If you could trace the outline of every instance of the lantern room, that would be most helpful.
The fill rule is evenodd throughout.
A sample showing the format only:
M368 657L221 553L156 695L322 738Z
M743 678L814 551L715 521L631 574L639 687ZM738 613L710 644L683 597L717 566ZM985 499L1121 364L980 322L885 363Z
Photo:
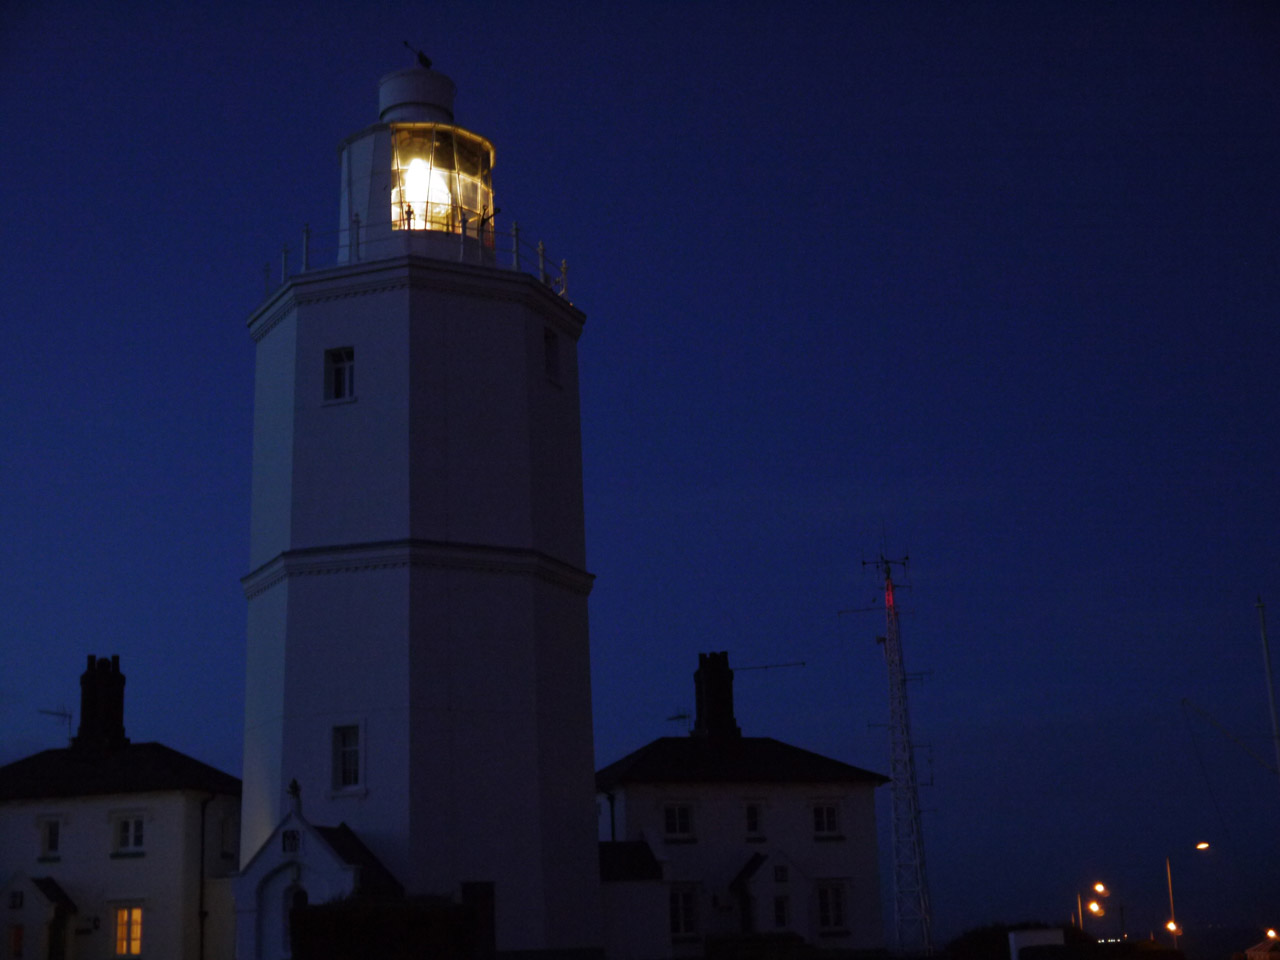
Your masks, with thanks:
M378 122L342 141L342 178L338 262L344 263L410 254L485 262L492 260L494 203L491 173L496 152L490 140L453 124L454 83L422 57L418 66L385 75L380 82Z
M455 233L463 232L464 224L482 224L488 221L493 212L491 171L494 157L493 146L487 139L452 125L440 123L399 123L391 125L391 167L390 214L392 230L428 230Z

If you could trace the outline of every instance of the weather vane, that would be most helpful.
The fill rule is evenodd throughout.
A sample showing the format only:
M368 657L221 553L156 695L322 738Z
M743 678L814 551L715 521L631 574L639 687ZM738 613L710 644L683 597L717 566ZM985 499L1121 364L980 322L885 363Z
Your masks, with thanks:
M425 69L431 69L432 65L431 59L420 49L415 49L407 40L403 42L405 47L415 54L420 65Z

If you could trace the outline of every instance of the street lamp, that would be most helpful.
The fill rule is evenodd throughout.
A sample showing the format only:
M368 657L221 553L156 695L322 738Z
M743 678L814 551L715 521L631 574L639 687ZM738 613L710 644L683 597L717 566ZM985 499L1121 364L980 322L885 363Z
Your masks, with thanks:
M1171 934L1174 949L1177 949L1177 938L1183 932L1176 920L1176 913L1174 907L1170 858L1166 856L1166 874L1170 908L1170 918L1165 927ZM1204 851L1210 849L1210 843L1206 841L1200 841L1195 844L1195 850Z

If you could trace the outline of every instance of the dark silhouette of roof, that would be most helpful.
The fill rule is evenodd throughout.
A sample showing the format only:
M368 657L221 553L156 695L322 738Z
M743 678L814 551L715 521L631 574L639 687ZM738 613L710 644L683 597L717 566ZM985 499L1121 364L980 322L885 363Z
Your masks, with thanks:
M125 743L111 748L75 746L44 751L0 767L0 801L182 790L191 790L237 796L241 794L241 780L159 743Z
M366 847L355 832L344 822L335 827L312 825L325 841L344 862L359 868L356 892L361 895L398 898L404 895L403 887L372 852Z
M53 877L34 877L30 880L48 902L70 913L78 912L75 904Z
M628 783L836 783L880 785L889 782L885 776L766 737L696 736L665 737L655 740L596 773L597 790L606 791Z
M599 855L600 879L605 882L638 881L661 881L663 877L662 865L658 861L645 841L603 841L599 843Z

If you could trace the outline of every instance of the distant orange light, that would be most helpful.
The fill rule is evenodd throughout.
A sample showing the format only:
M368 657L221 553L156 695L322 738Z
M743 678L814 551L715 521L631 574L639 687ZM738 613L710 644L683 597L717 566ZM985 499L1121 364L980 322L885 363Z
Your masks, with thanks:
M1196 844L1195 847L1198 850L1204 850L1209 849L1210 845L1208 842L1202 841Z
M1096 916L1100 916L1104 915L1104 911L1101 905L1095 900L1089 902L1087 906L1089 911Z
M1277 939L1277 930L1271 928L1266 931L1266 936L1270 939Z
M1109 896L1110 892L1104 884L1100 882L1094 884L1093 888L1095 892L1104 897Z
M1176 935L1179 931L1178 924L1177 926L1176 921L1171 919L1171 920L1167 922L1166 927L1170 932Z

